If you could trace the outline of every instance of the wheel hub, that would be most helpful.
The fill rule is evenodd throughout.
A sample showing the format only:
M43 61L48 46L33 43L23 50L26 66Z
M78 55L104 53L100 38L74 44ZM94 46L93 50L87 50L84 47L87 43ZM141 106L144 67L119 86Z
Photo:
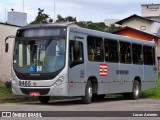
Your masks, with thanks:
M92 87L89 87L88 90L88 94L91 99L92 96Z

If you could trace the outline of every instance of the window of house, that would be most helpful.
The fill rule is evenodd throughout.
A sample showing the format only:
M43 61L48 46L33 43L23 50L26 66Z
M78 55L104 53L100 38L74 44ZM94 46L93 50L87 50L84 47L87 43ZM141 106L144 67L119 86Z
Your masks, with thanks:
M146 26L140 26L140 30L146 30Z

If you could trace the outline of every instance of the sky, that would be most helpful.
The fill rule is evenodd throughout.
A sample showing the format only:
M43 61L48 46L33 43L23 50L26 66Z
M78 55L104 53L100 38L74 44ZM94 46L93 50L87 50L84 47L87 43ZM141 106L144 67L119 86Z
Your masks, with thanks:
M38 8L44 9L44 13L48 14L51 18L56 19L57 15L59 14L64 17L71 16L76 17L77 21L85 21L100 22L104 22L105 19L123 19L129 16L134 14L141 15L141 4L152 4L152 3L156 4L160 4L160 0L0 0L0 22L5 22L7 19L7 12L11 11L11 9L14 9L14 11L19 12L23 12L23 8L25 13L27 13L27 22L29 23L34 20L37 15L38 11ZM54 10L54 3L55 5L55 13ZM24 7L23 7L23 3L24 3Z

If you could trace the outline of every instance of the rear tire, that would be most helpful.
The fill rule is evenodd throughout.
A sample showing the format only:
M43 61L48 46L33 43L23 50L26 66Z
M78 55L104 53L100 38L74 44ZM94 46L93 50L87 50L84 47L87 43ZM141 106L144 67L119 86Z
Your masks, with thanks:
M140 95L141 88L140 84L136 79L133 83L133 89L131 95L130 93L130 98L135 100L138 99L139 99Z
M82 102L85 104L90 104L92 101L92 97L93 93L92 89L92 85L91 81L88 81L86 87L85 92L85 96L82 97Z
M39 101L43 104L47 104L49 102L50 96L39 96Z

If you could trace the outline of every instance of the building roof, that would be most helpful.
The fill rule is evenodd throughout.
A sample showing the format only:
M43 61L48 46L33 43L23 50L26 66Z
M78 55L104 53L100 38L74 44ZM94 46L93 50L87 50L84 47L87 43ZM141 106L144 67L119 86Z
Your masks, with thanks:
M155 22L155 21L145 18L141 16L139 16L135 14L132 15L119 21L118 21L114 23L122 25L123 22L129 19L136 17L146 20L151 22Z
M147 6L156 5L160 5L160 4L155 4L151 3L153 4L141 4L141 6L144 6L149 5Z
M106 26L110 26L110 25L115 23L116 22L120 20L121 19L105 19L104 22Z
M156 38L160 38L160 37L156 36L156 35L145 32L137 29L126 26L127 27L124 27L121 29L114 32L112 33L115 34L121 31L127 30L127 29L135 31L140 32L147 35L152 36Z
M5 23L0 22L1 25L5 25L17 27L22 27L20 26L11 24Z

